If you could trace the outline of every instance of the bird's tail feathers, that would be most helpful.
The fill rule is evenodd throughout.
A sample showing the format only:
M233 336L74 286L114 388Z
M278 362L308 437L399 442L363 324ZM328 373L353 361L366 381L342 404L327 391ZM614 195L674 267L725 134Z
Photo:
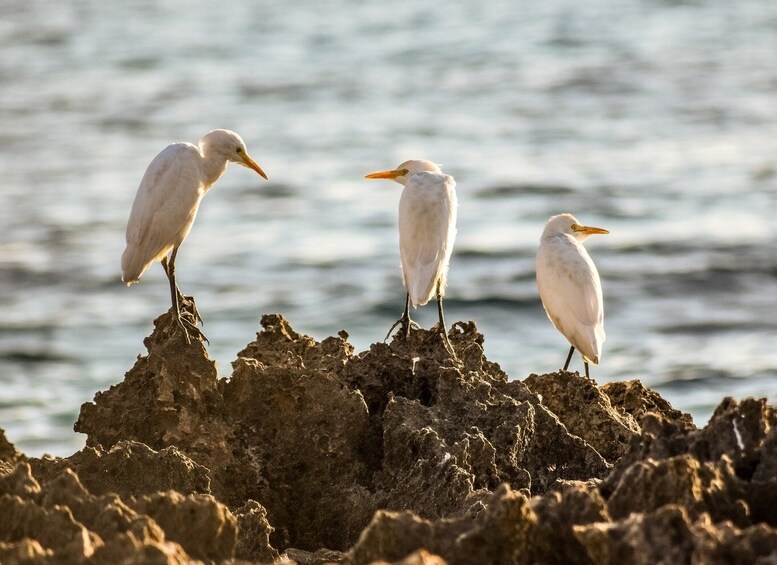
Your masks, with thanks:
M409 287L409 291L412 305L415 307L427 304L434 295L436 286L436 277L418 277Z
M595 328L591 326L587 326L581 330L576 337L574 345L580 352L586 362L596 365L600 362L602 344L604 340L604 331L597 332Z
M137 283L153 261L144 261L132 248L127 247L122 256L121 264L122 272L122 281L125 282L128 286Z
M599 361L599 356L596 356L592 358L585 355L583 355L583 357L584 361L591 364L598 365Z

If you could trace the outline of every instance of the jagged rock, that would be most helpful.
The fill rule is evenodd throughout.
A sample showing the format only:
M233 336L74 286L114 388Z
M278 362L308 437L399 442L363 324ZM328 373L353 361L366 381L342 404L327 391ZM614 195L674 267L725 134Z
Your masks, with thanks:
M49 563L53 561L54 551L45 549L38 541L27 538L25 538L17 542L0 542L0 562L9 565L14 565L42 563Z
M146 515L155 521L164 531L166 538L181 545L188 554L195 559L218 561L233 557L237 536L237 520L224 505L216 501L211 495L182 495L173 491L148 496L134 497L129 501L129 506L139 514Z
M126 504L116 494L94 495L88 492L72 469L63 467L42 486L33 477L31 467L25 462L20 462L11 474L0 477L0 556L4 563L82 563L86 561L100 563L190 563L196 558L220 561L232 558L236 534L236 519L219 503L204 495L183 496L177 493L159 493L150 497L130 498Z
M0 495L6 495L17 496L23 499L35 499L41 494L41 487L39 483L33 476L29 465L26 461L18 464L7 474L0 476Z
M409 511L396 512L380 510L375 515L369 525L363 530L358 541L348 554L348 562L359 565L376 561L398 561L414 552L420 548L427 548L434 552L434 529L431 521L422 518Z
M421 549L392 564L382 560L373 562L373 565L446 565L447 563L442 557L428 552L428 551Z
M514 563L525 562L532 542L531 532L534 528L536 518L528 503L528 499L521 493L510 489L507 485L503 484L498 487L482 512L473 520L473 528L457 536L452 546L456 550L439 552L452 563Z
M656 392L646 388L639 380L606 383L598 388L608 396L613 406L619 408L633 417L636 422L640 421L644 415L650 412L662 415L665 419L678 421L684 426L691 429L695 429L691 415L675 409Z
M761 522L773 525L777 520L773 510L777 502L776 479L757 472L762 465L768 470L774 457L775 440L771 434L777 423L777 414L764 400L746 399L740 404L728 397L717 408L706 427L698 430L688 426L681 420L669 420L657 413L648 413L642 419L642 436L633 442L628 453L621 458L602 486L602 493L608 500L608 506L614 518L624 517L631 513L650 511L669 503L683 504L693 520L702 513L709 513L715 521L728 520L741 527Z
M200 341L188 345L168 314L156 319L154 332L145 342L148 349L122 381L84 406L75 428L88 434L87 448L66 459L30 459L31 469L0 434L0 558L5 562L131 562L188 563L197 559L217 563L259 562L266 563L382 562L471 564L508 563L732 562L777 561L775 545L777 494L777 415L763 400L723 401L706 428L696 430L688 417L636 381L598 386L573 374L533 375L525 383L512 380L483 354L483 338L472 323L455 323L449 334L455 356L434 331L417 330L356 355L344 332L320 342L295 332L280 315L262 317L263 329L232 364L232 378L220 380Z
M56 558L62 561L76 562L93 555L98 538L75 520L70 510L66 507L44 508L32 500L24 500L20 497L5 494L0 499L0 541L8 543L18 543L26 538L35 540L44 548L51 551Z
M328 371L305 365L302 358L289 353L280 365L269 367L252 358L239 358L234 364L233 378L224 386L224 401L229 405L236 436L245 451L244 465L255 474L254 489L247 494L267 507L271 523L280 530L275 537L284 546L288 543L297 548L313 551L322 546L338 549L345 548L358 534L363 524L354 525L351 518L367 505L367 512L359 519L367 522L372 510L366 488L369 477L360 452L368 448L369 428L367 408L360 393L349 389ZM292 347L286 345L287 335L271 326L267 333L283 341L280 345L262 337L265 346L291 351ZM309 355L318 356L308 348Z
M704 515L693 526L693 531L696 537L694 552L691 558L691 563L715 563L739 565L745 565L753 563L764 565L777 563L777 533L774 529L762 524L740 529L728 522L713 523L708 516Z
M588 524L609 520L605 503L594 484L572 481L566 481L554 484L559 490L554 490L543 496L534 497L530 501L530 506L536 517L536 526L532 532L528 561L532 563L593 563L585 557L585 552L575 535L575 526Z
M670 504L648 513L631 514L627 519L612 523L598 523L575 527L575 533L586 551L588 557L597 564L616 565L623 563L632 563L636 565L650 565L656 563L722 563L729 564L774 563L777 559L777 531L762 524L741 530L729 522L714 523L707 514L702 514L697 522L692 522L684 508L675 504Z
M93 494L116 493L123 497L151 494L160 491L175 490L182 494L210 494L210 478L208 469L196 463L175 447L169 447L156 452L142 443L121 440L106 452L99 445L97 448L87 447L67 458L46 458L29 460L36 477L45 482L48 477L59 475L65 467L72 469L82 478L83 485Z
M129 534L159 542L163 541L165 537L164 532L146 516L139 515L127 506L118 496L112 495L95 496L90 494L81 483L77 475L70 469L64 469L61 474L44 485L41 496L37 502L45 508L68 508L77 521L104 541L109 540L120 534Z
M692 436L691 452L702 460L714 461L724 455L728 456L732 461L738 476L749 481L753 476L763 456L763 445L770 430L777 427L777 412L766 404L766 399L745 399L740 403L731 398L726 398L716 409L705 428Z
M414 426L419 429L430 427L438 433L449 450L457 444L463 449L463 441L468 443L467 453L458 458L461 462L470 459L467 466L474 472L474 488L494 488L502 481L510 482L515 488L530 488L533 493L543 492L557 479L583 479L603 476L609 467L597 452L579 438L572 435L521 382L508 382L507 377L496 364L485 360L482 347L483 338L472 324L457 323L451 330L450 338L459 360L453 359L441 344L439 333L421 330L412 332L410 338L395 337L390 345L377 344L348 363L345 369L345 378L351 387L362 392L375 422L383 429L384 442L387 432L384 413L393 397L416 401ZM411 405L405 403L395 407L410 411ZM391 420L396 421L411 415L406 414Z
M460 511L474 493L475 477L466 461L458 461L466 457L466 452L457 457L451 456L452 447L428 424L430 419L423 412L428 410L417 402L398 397L391 400L384 413L385 434L384 439L384 460L383 475L378 482L385 487L387 491L379 491L377 506L389 509L408 509L429 518L438 518Z
M337 372L353 357L354 347L347 341L348 333L342 330L337 337L328 337L319 343L315 339L295 332L283 316L271 314L262 316L260 323L264 330L256 335L256 339L237 354L237 358L254 359L266 366L283 366L291 363L310 368L314 367L326 372Z
M238 524L238 537L235 549L235 557L243 560L264 563L275 562L279 557L277 550L270 545L270 536L274 530L267 518L267 512L265 508L254 500L249 500L246 504L235 512Z
M530 532L534 526L534 516L524 495L503 484L470 515L454 519L427 520L407 511L399 512L379 511L361 535L357 543L348 554L349 563L360 564L382 561L395 562L403 559L420 549L425 549L453 564L527 563Z
M584 548L589 559L595 563L605 565L619 565L625 563L639 565L689 563L694 547L693 533L689 519L683 508L676 505L668 505L648 514L635 514L621 522L584 525L575 527L575 534Z
M572 434L521 383L510 382L498 366L484 359L481 336L473 324L456 324L449 335L458 357L447 352L437 332L419 330L355 357L345 334L319 342L295 332L281 316L263 316L264 331L239 354L230 380L217 381L215 368L198 341L187 347L180 334L171 330L168 314L155 320L155 333L146 340L149 355L141 357L122 383L95 397L95 403L84 405L75 429L90 434L82 457L96 462L99 445L121 449L123 438L144 443L156 450L174 446L208 471L213 495L235 509L253 498L267 509L273 546L313 550L322 547L343 550L353 543L378 508L413 508L432 518L462 511L503 481L527 492L542 492L558 479L585 479L604 476L609 467L589 444ZM160 489L175 481L162 479L153 485ZM184 483L183 489L203 490L201 486ZM85 464L74 457L67 465ZM181 482L187 475L173 477Z
M753 522L764 522L772 526L777 527L777 484L777 426L772 426L760 444L758 451L758 460L755 464L751 479L744 484L745 497L752 514Z
M0 475L11 471L19 460L21 455L15 448L7 438L4 430L0 427Z
M640 429L633 417L622 410L616 409L611 403L609 396L600 390L593 381L576 373L561 371L557 373L541 375L532 374L523 381L530 390L542 396L542 404L557 416L570 432L582 438L595 448L607 461L614 462L626 452L632 438L640 433Z
M144 340L149 355L139 358L122 383L112 386L108 391L96 393L94 403L84 403L74 429L87 435L87 447L109 449L122 440L134 440L158 451L170 446L177 447L193 460L209 469L229 466L232 461L231 431L224 414L223 398L220 392L215 363L209 357L200 340L194 340L188 345L169 312L154 320L155 332ZM228 480L223 475L214 473L211 478L213 493L224 489L219 480Z
M634 512L650 512L668 504L679 504L692 519L696 519L703 513L709 513L716 521L729 519L740 525L747 525L748 508L742 499L742 493L734 474L730 459L726 457L714 464L709 462L702 463L688 454L657 461L648 459L634 464L624 472L619 483L608 500L607 505L610 515L615 519L625 517Z

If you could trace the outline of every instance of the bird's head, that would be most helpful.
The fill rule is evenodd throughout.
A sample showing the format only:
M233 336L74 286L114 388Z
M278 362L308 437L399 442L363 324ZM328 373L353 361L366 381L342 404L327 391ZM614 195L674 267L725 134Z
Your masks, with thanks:
M408 177L414 174L422 172L428 172L441 173L440 166L427 160L417 160L415 159L406 161L401 164L394 170L382 171L366 175L365 178L372 179L388 179L393 180L403 185L407 182Z
M582 225L579 222L573 215L566 213L554 216L549 219L543 232L543 236L569 235L581 242L587 239L590 235L599 234L609 234L608 230L601 228Z
M262 178L268 179L268 177L255 161L251 158L247 151L245 143L239 134L229 130L221 129L216 129L208 133L200 140L200 144L204 153L214 153L223 156L227 161L232 162L251 169L258 173Z

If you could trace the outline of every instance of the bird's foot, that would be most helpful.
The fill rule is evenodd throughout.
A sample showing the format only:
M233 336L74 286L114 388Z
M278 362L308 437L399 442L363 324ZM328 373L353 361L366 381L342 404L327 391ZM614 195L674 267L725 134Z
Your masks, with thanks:
M458 361L458 358L448 336L443 327L439 324L435 325L436 332L440 338L442 342L443 346L450 355L454 360Z
M179 297L179 301L181 305L182 313L188 315L192 320L194 324L204 325L204 323L193 296L186 296L181 294Z
M398 333L402 334L406 340L409 336L411 329L421 329L421 326L415 322L403 316L395 322L391 326L384 339L384 342L388 340L394 330L398 325L400 329Z
M209 345L209 340L197 326L188 319L183 317L179 314L176 318L177 325L180 327L182 331L187 344L191 344L192 337L205 342Z

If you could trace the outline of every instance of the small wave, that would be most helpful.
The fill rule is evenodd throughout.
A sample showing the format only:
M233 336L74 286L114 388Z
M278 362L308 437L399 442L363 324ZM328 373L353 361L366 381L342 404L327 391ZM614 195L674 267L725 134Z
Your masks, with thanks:
M689 335L704 335L714 333L741 332L773 330L777 327L773 324L753 321L734 321L732 322L703 322L676 324L654 328L655 331L666 335L684 334Z
M481 248L468 248L458 248L454 250L454 254L457 260L460 259L464 260L473 259L511 259L528 256L525 250L523 251L516 248L493 250L489 250Z
M5 351L0 351L0 360L14 363L27 364L50 363L77 363L78 359L71 356L53 351L44 350L14 349L10 349Z
M464 298L454 297L445 299L445 305L449 308L460 308L465 309L474 308L496 308L515 311L516 310L541 309L540 301L538 297L512 297L491 295L475 298Z
M520 183L522 184L504 185L499 185L478 190L474 193L475 198L484 199L491 199L506 198L530 194L547 195L554 195L571 194L575 192L571 187L561 185L534 183Z
M691 390L713 385L720 386L728 382L733 389L735 383L743 379L737 376L731 371L719 369L698 365L676 366L668 373L667 378L658 388L665 390Z

